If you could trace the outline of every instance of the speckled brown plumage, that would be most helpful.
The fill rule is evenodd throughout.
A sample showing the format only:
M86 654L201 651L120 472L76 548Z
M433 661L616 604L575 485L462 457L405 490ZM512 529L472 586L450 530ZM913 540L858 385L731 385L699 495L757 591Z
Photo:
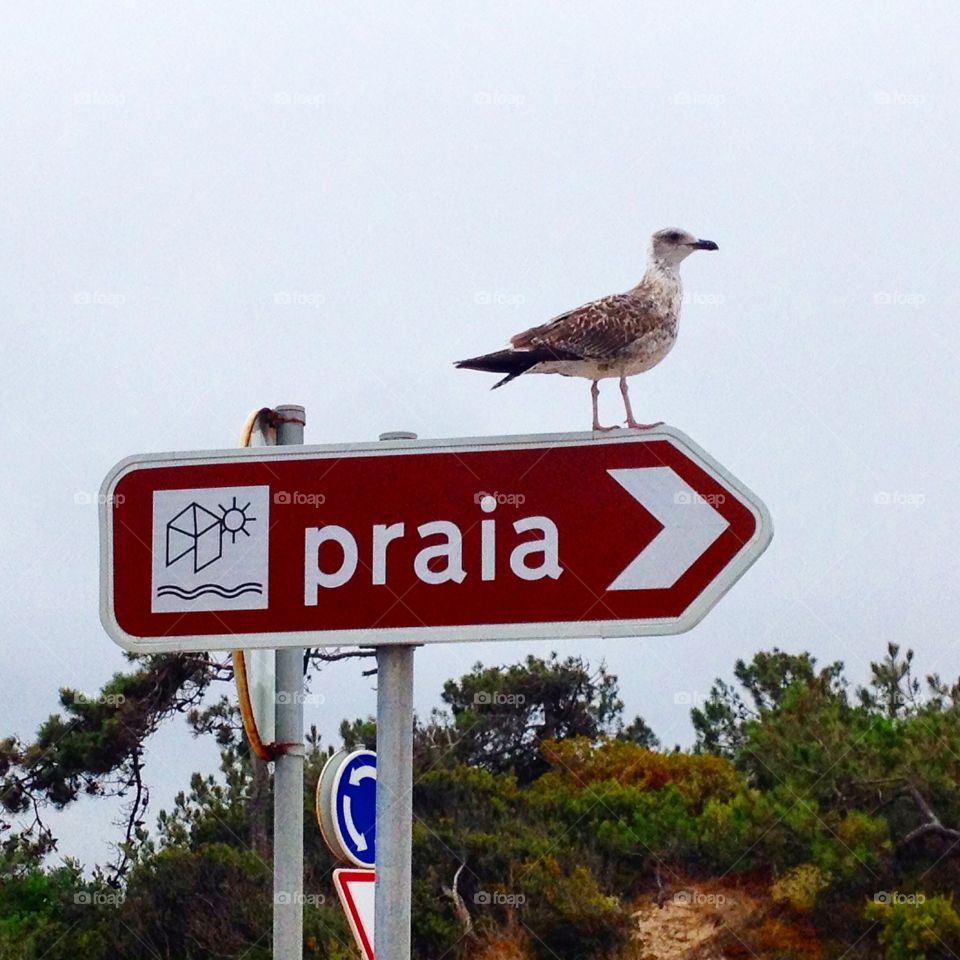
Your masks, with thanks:
M711 241L701 240L682 230L667 227L652 236L647 269L641 282L627 292L604 297L562 314L550 321L513 336L510 348L459 362L458 367L507 374L495 386L500 386L525 373L554 373L588 378L592 381L593 429L604 430L598 423L597 408L598 380L618 376L629 428L642 428L649 425L635 423L630 405L626 378L651 368L666 356L676 340L682 296L678 264L695 249L715 250L718 246Z

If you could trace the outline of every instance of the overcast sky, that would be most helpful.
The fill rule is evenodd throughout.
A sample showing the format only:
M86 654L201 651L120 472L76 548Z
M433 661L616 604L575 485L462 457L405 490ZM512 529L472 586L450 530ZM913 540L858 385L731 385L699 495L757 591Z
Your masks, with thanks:
M587 381L531 376L491 394L489 375L453 369L450 361L497 348L513 333L640 279L649 233L672 224L719 242L720 253L695 255L683 265L687 294L678 346L658 368L632 382L638 419L666 421L684 431L766 500L776 526L773 545L698 628L683 636L634 640L442 645L418 651L416 701L421 712L436 704L442 682L473 664L514 662L529 653L581 654L618 674L628 714L642 713L667 744L692 742L688 708L741 658L773 645L846 661L850 678L861 682L890 639L914 646L921 669L957 676L958 410L958 95L955 4L725 3L692 7L641 3L5 4L0 39L0 205L3 405L0 735L31 737L66 685L94 692L125 660L98 623L97 488L111 465L130 453L232 447L250 409L288 402L306 405L308 443L368 441L393 428L433 437L584 430L591 424ZM189 738L180 721L157 737L149 753L151 820L196 769L214 770L216 750ZM327 700L306 713L333 740L340 719L374 710L373 682L351 661L332 668L313 688ZM58 820L63 852L105 861L115 807L88 801ZM600 399L607 422L621 415L615 384Z

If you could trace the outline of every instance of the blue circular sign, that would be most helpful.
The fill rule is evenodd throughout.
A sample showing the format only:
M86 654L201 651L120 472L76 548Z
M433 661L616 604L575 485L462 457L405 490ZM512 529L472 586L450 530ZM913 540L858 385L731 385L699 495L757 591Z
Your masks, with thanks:
M331 809L334 831L340 847L350 860L358 866L373 868L375 863L376 791L376 753L368 750L359 750L347 755L337 768L332 785Z

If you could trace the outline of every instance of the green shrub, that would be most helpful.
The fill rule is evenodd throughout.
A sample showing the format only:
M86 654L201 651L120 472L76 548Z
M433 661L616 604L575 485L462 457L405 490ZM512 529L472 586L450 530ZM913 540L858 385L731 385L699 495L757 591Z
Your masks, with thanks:
M922 894L910 895L902 901L894 899L894 895L887 894L883 899L868 903L865 913L868 919L880 922L883 926L878 938L885 948L885 960L943 960L956 956L955 949L960 941L960 919L953 907L951 899L939 895L924 899Z

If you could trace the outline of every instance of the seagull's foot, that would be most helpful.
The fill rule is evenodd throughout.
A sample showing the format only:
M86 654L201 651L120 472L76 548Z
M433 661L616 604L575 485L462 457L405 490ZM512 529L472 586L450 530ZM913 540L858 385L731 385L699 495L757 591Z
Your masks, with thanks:
M638 423L631 418L627 419L626 424L629 429L644 430L649 430L664 425L663 421L646 424Z
M592 429L597 432L608 432L620 429L618 425L610 426L604 426L600 425L597 421L594 421Z

